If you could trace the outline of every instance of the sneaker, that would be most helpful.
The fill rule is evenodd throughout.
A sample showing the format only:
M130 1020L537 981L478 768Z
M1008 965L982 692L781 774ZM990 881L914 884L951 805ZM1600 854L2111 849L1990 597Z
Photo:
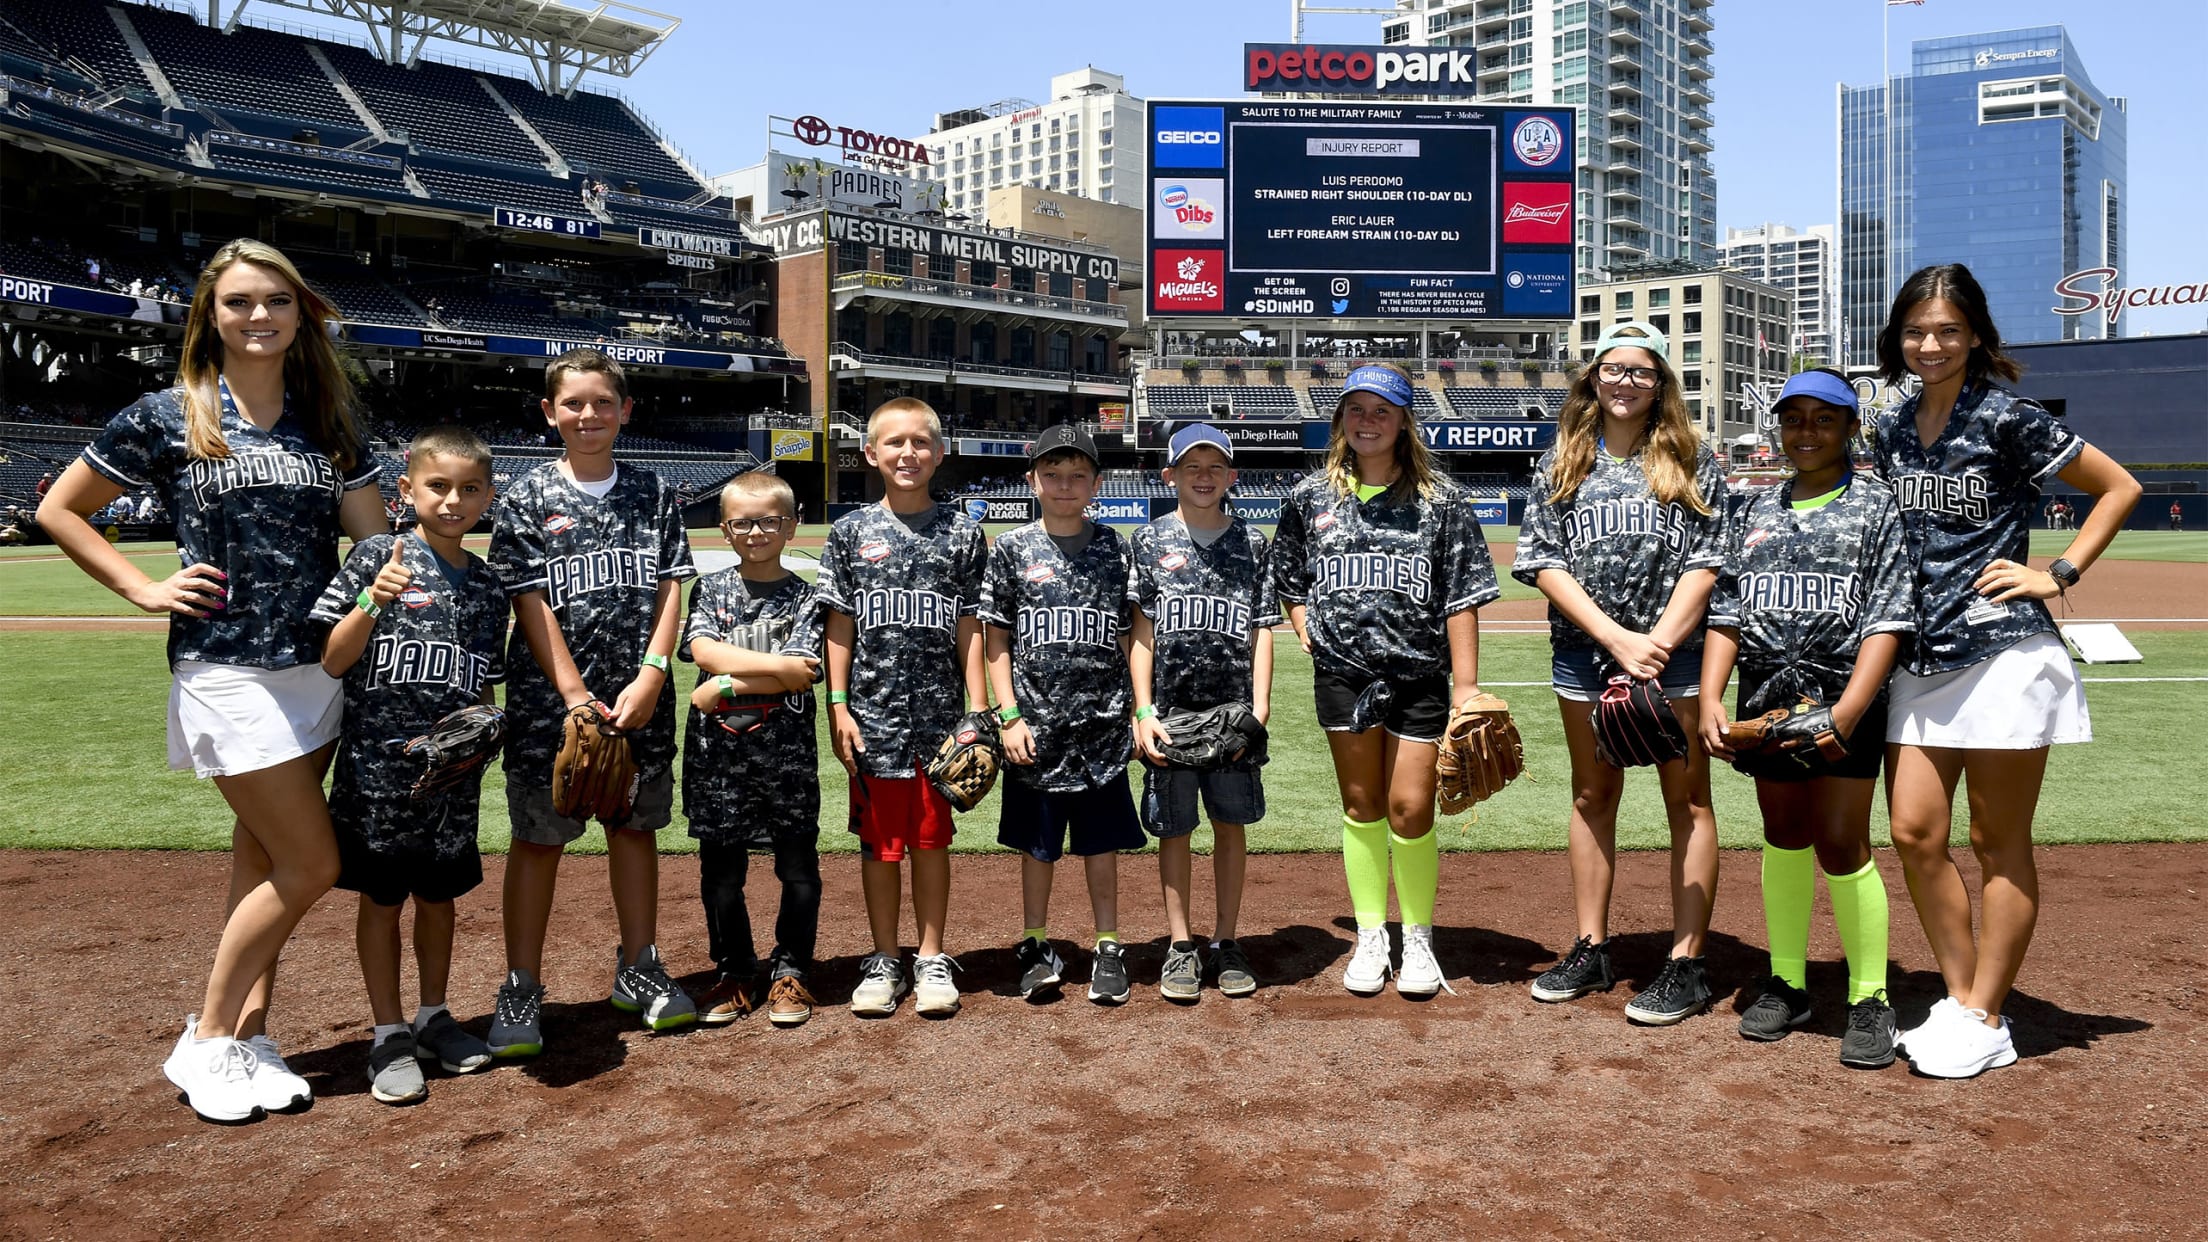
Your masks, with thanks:
M617 967L610 1002L616 1009L640 1015L646 1027L656 1033L689 1025L697 1019L697 1010L690 997L668 976L655 945L646 945L633 964L622 964L620 949L616 950Z
M493 1054L487 1044L464 1030L448 1011L441 1010L421 1028L413 1032L416 1057L425 1063L435 1061L446 1073L461 1074L473 1072L490 1063Z
M1739 1032L1744 1038L1765 1042L1776 1041L1809 1022L1812 1016L1812 1007L1808 993L1794 987L1781 977L1774 975L1766 980L1758 997L1743 1012L1739 1022Z
M1712 998L1706 978L1704 959L1700 957L1668 958L1656 979L1629 1002L1625 1011L1629 1020L1646 1025L1671 1025L1704 1011L1710 1006Z
M1960 1016L1970 1021L1949 1020L1942 1025L1930 1047L1920 1046L1911 1053L1912 1068L1920 1075L1949 1079L1971 1078L1987 1070L2007 1066L2017 1061L2008 1018L2003 1017L1997 1027L1986 1027L1984 1009L1960 1009Z
M947 1017L957 1012L961 1006L960 994L951 974L957 967L955 961L949 954L940 954L916 957L913 969L913 991L916 1013L928 1017Z
M1201 977L1201 961L1196 944L1190 941L1182 941L1169 944L1160 976L1159 987L1160 995L1167 1000L1182 1003L1194 1003L1200 999Z
M1219 991L1227 997L1245 997L1254 993L1258 984L1246 955L1234 939L1222 940L1213 950L1212 965Z
M751 986L747 980L724 972L707 992L697 999L697 1020L701 1025L718 1026L730 1024L745 1016L755 1008Z
M815 999L797 974L782 974L774 977L769 984L767 996L767 1010L769 1021L777 1027L795 1027L803 1024L811 1017Z
M254 1055L253 1079L256 1095L267 1112L274 1113L294 1111L312 1105L312 1089L305 1079L292 1071L281 1055L273 1038L264 1033L243 1041Z
M387 1104L400 1105L415 1103L428 1098L428 1089L417 1055L417 1042L411 1031L401 1031L385 1039L371 1050L369 1057L370 1090L374 1099Z
M1898 1032L1895 1041L1896 1051L1905 1056L1911 1055L1908 1048L1909 1043L1920 1038L1928 1038L1945 1021L1961 1014L1963 1008L1959 1000L1951 996L1945 996L1933 1005L1924 1020L1914 1027Z
M1065 964L1055 948L1046 941L1024 936L1015 947L1016 962L1021 969L1020 990L1023 998L1039 1002L1055 995L1061 985Z
M852 995L850 1009L854 1015L865 1017L886 1017L893 1014L899 1002L910 989L899 957L877 952L868 956L861 964L859 982Z
M1386 927L1359 928L1356 947L1343 975L1343 982L1346 989L1355 994L1368 996L1378 994L1383 988L1390 970L1389 943Z
M1885 1003L1884 992L1879 992L1852 1005L1847 1014L1847 1028L1840 1045L1840 1061L1845 1066L1862 1069L1883 1068L1892 1064L1896 1056L1896 1020L1894 1010Z
M1577 939L1571 949L1559 964L1537 978L1531 986L1531 996L1538 1001L1550 1003L1567 1002L1596 991L1608 992L1615 986L1607 942L1596 943L1589 937L1582 936Z
M493 1056L502 1059L529 1057L543 1053L544 1043L541 1022L541 1010L545 990L529 971L510 970L506 981L498 991L486 1042Z
M1403 927L1403 948L1401 965L1396 974L1396 984L1399 995L1421 998L1430 997L1443 989L1455 994L1447 982L1432 948L1432 926L1405 923Z
M1097 944L1092 962L1092 978L1087 995L1092 1002L1116 1005L1124 1003L1130 996L1131 985L1123 946L1117 939L1101 941Z
M265 1110L251 1084L255 1055L248 1045L231 1038L196 1039L196 1014L186 1018L182 1035L163 1064L164 1076L184 1093L189 1106L202 1120L231 1125L260 1119Z

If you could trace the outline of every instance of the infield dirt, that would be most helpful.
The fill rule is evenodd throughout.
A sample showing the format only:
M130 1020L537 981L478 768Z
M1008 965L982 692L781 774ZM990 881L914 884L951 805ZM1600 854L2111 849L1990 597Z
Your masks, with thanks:
M229 1130L197 1122L157 1069L205 979L228 859L183 853L0 853L18 1040L0 1068L0 1156L10 1169L0 1236L489 1236L1334 1237L1584 1236L1909 1237L2198 1236L2208 1196L2198 1175L2208 1123L2208 1050L2202 1047L2202 851L2181 845L2043 849L2043 919L2012 1008L2020 1063L1963 1084L1840 1067L1840 951L1821 905L1812 939L1812 1024L1775 1046L1743 1042L1733 1025L1764 964L1755 854L1728 852L1709 952L1718 1008L1673 1029L1633 1028L1621 1011L1669 945L1662 855L1623 855L1615 911L1619 989L1566 1006L1535 1005L1525 986L1570 940L1567 872L1562 854L1444 855L1438 954L1455 992L1424 1003L1347 996L1337 979L1351 942L1338 859L1323 855L1254 858L1243 939L1265 984L1255 998L1177 1008L1159 1000L1156 878L1148 858L1122 861L1122 901L1139 988L1122 1010L1067 998L1033 1007L1012 994L1018 865L1009 855L956 859L952 931L966 1007L955 1019L859 1021L842 1008L866 942L854 863L828 859L816 1018L793 1031L763 1021L654 1038L605 1004L615 937L602 857L568 859L547 958L549 1051L535 1062L434 1081L427 1104L394 1110L366 1095L367 1020L344 893L318 904L287 951L273 1030L317 1092L311 1111ZM488 858L486 886L462 902L453 1009L479 1034L501 969L497 893L503 859ZM1893 903L1893 990L1906 1022L1919 1018L1939 989L1895 859L1879 855ZM678 972L705 968L694 858L663 862L660 940ZM1055 906L1065 931L1088 925L1077 872L1067 868ZM774 888L762 864L752 882L754 922L768 944ZM1087 953L1072 951L1069 984L1086 979Z

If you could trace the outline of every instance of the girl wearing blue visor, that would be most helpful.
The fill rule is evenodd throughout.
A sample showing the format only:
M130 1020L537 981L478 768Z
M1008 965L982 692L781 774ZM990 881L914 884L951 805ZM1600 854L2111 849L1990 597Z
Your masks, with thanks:
M1500 594L1486 542L1467 493L1438 470L1414 422L1411 378L1398 367L1377 363L1352 370L1335 412L1324 467L1296 485L1284 505L1273 548L1274 584L1296 634L1313 661L1317 715L1327 734L1342 803L1345 871L1359 936L1343 984L1360 996L1381 992L1391 968L1386 918L1391 864L1403 926L1398 992L1427 998L1447 986L1431 944L1439 872L1435 838L1436 749L1453 706L1478 693L1477 609Z

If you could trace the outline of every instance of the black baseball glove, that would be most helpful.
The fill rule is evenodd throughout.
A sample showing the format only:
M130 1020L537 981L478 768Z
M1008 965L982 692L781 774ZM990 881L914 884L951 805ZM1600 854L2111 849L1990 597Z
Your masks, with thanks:
M1758 716L1733 722L1728 729L1728 742L1735 753L1734 766L1746 775L1780 777L1818 771L1823 763L1835 763L1848 757L1851 751L1834 723L1830 707L1805 694L1793 707L1771 709Z
M460 708L440 718L427 733L407 741L403 753L423 764L410 793L415 800L428 800L454 789L470 774L479 771L500 748L505 736L505 714L498 707L478 704Z
M927 778L958 812L972 811L993 788L1003 762L996 717L987 711L968 712L953 726L923 770Z
M1254 765L1265 763L1267 756L1268 731L1247 703L1234 702L1196 711L1173 710L1160 714L1157 721L1171 739L1157 746L1169 766L1199 770L1214 770L1238 761Z
M1598 758L1618 768L1658 765L1686 756L1688 740L1657 681L1636 679L1621 672L1611 677L1595 708L1593 718Z

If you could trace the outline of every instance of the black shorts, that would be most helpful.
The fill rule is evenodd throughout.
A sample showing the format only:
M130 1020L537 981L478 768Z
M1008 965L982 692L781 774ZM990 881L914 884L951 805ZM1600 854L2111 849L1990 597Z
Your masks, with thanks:
M1055 862L1067 852L1082 857L1142 848L1147 841L1137 816L1129 779L1123 770L1100 787L1076 792L1047 792L1013 779L1006 779L1001 786L998 843L1044 862Z
M1402 740L1426 743L1437 743L1446 729L1450 710L1450 691L1447 677L1441 673L1404 679L1389 679L1393 697L1380 722L1386 732ZM1321 727L1329 732L1350 732L1353 708L1360 695L1378 678L1360 673L1341 673L1315 664L1313 681L1316 710Z
M1814 752L1807 766L1791 766L1782 772L1759 773L1757 778L1789 783L1830 776L1851 779L1876 779L1881 773L1887 729L1888 691L1882 688L1848 739L1848 757L1830 762ZM1740 666L1736 720L1748 714L1747 704L1752 702L1772 671ZM1845 684L1820 686L1820 700L1828 704L1837 703ZM1789 705L1775 702L1765 706L1763 710Z
M342 866L335 887L363 894L379 906L399 906L410 896L426 902L449 902L481 885L483 877L479 851L472 842L460 854L441 858L421 852L375 850L357 834L340 827L335 834Z

